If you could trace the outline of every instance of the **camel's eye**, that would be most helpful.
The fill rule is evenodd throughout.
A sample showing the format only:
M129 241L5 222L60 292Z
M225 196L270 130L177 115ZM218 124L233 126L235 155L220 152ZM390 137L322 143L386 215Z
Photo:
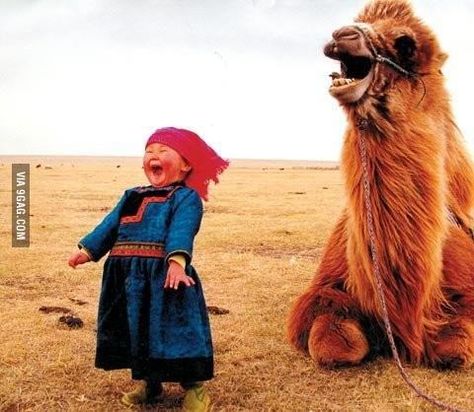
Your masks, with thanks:
M413 57L416 50L416 44L415 40L411 37L407 35L402 35L395 40L394 46L399 56L403 60L407 60Z

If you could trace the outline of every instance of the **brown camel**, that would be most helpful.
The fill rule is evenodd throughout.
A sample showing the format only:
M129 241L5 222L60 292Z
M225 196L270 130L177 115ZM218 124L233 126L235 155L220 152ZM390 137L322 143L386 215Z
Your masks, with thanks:
M361 12L354 23L336 30L323 51L327 56L340 62L341 73L333 73L330 94L338 100L347 115L348 124L343 143L342 168L345 181L346 205L329 239L316 274L309 288L296 300L289 317L288 332L291 343L323 366L355 365L378 354L389 354L389 349L377 294L364 193L364 170L359 149L362 138L367 154L366 170L370 187L369 201L373 216L373 231L383 289L386 296L388 315L402 359L417 364L424 364L440 368L467 368L474 363L474 245L472 212L474 205L474 169L454 120L441 68L447 57L441 50L435 35L414 13L408 0L372 0Z

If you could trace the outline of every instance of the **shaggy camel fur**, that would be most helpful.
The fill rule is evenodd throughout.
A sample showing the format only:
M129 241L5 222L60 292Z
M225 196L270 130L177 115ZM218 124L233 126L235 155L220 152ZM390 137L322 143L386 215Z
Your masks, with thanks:
M358 139L365 139L367 150L367 167L371 190L370 203L373 210L375 239L383 287L386 295L389 318L402 359L439 368L467 368L474 362L474 246L471 215L474 204L474 170L453 117L441 69L448 55L442 52L434 33L415 16L409 2L404 0L372 0L352 24L335 31L324 51L328 57L341 61L341 74L333 73L329 93L339 101L347 115L348 125L344 140L342 159L347 204L327 244L315 277L306 292L296 300L289 317L288 338L297 349L309 354L317 364L325 366L355 365L378 354L389 355L389 347L383 326L376 288L364 200L363 173Z

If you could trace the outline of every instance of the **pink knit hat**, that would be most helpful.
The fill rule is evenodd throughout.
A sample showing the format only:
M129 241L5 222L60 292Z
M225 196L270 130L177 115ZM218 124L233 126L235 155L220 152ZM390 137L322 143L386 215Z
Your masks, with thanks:
M208 185L211 180L218 184L218 175L222 173L229 165L228 161L223 159L196 134L188 130L171 127L157 129L150 137L147 142L145 148L151 144L158 143L168 146L180 154L188 163L192 169L185 179L186 186L195 189L203 200L208 200Z

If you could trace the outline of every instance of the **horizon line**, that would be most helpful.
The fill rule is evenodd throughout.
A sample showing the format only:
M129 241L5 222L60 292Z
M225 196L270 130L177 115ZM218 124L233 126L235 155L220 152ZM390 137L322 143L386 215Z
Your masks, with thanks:
M16 158L20 157L29 158L48 157L61 158L74 158L122 158L139 159L143 156L129 155L85 155L79 154L77 155L69 154L5 154L0 154L0 159L5 158ZM255 158L229 157L228 160L233 161L291 161L308 162L331 163L339 163L341 160L329 160L307 159L302 159L286 158Z

